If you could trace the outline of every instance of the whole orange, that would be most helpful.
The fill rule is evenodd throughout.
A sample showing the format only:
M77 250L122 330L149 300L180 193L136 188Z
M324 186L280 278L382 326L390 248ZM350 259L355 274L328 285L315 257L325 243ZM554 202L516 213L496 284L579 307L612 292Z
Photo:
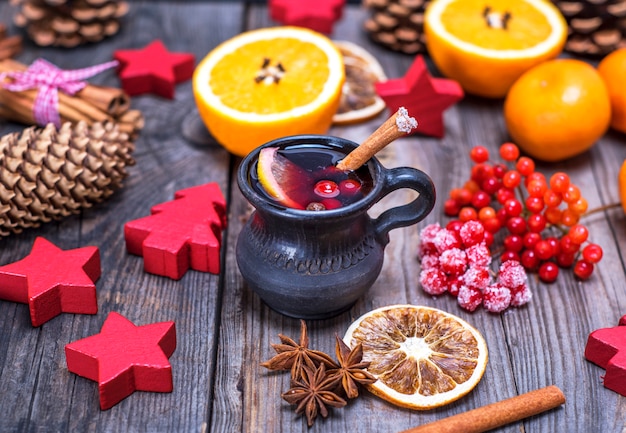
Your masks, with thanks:
M622 163L622 167L621 167L617 176L617 184L619 187L619 198L622 203L622 210L623 208L626 215L626 159Z
M626 48L622 48L614 51L601 60L598 66L598 71L604 80L610 96L612 112L611 125L616 130L626 133Z
M611 110L609 94L602 78L595 68L583 61L574 59L557 59L542 63L526 72L513 84L504 102L504 117L509 134L522 150L531 156L544 161L559 161L578 155L589 149L608 130L611 117Z

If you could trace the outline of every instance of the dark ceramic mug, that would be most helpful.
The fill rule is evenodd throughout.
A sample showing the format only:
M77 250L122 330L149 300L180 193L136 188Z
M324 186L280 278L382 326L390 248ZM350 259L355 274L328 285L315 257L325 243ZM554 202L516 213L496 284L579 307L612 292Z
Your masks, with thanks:
M383 264L384 248L389 241L388 231L420 222L429 214L435 203L435 188L430 178L420 170L407 167L385 169L375 157L365 163L373 180L372 189L363 198L346 206L330 210L316 211L292 209L274 203L254 186L259 152L266 147L288 148L298 146L331 148L347 154L358 145L354 142L338 137L319 135L298 135L278 139L265 144L248 154L239 167L237 181L242 193L255 209L238 236L236 248L236 259L241 273L249 286L271 308L287 316L305 319L320 319L332 317L349 309L372 285L380 273ZM393 191L406 187L418 192L419 196L408 204L389 209L373 220L367 212L374 204Z

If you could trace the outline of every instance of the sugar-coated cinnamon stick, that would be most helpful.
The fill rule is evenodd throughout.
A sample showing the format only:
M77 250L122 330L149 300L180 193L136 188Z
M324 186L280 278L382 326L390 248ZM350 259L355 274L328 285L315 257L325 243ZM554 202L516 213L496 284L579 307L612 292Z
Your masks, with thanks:
M417 121L413 118L409 116L408 112L404 107L400 107L399 110L388 119L362 143L342 160L338 162L336 167L340 170L345 171L352 171L357 169L384 147L396 139L405 135L417 127Z
M565 397L560 389L555 384L547 387L536 390L459 414L417 427L406 430L400 433L479 433L494 429L555 408L565 403Z

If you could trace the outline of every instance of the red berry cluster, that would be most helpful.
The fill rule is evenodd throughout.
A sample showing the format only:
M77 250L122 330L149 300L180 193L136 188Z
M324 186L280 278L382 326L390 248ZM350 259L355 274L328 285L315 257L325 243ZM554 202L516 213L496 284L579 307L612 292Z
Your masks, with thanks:
M588 228L578 222L587 209L588 205L579 188L573 184L566 173L557 172L548 179L541 173L535 170L535 163L530 157L521 156L518 147L512 143L504 143L498 151L503 162L491 163L488 150L482 146L476 146L470 152L470 158L474 163L469 180L460 188L452 189L444 205L445 215L457 217L460 222L479 221L485 229L486 243L491 247L495 236L501 229L506 230L503 242L504 251L501 256L501 261L517 261L529 272L537 272L542 282L551 283L557 279L560 268L573 268L574 275L581 280L588 279L593 273L594 265L601 260L603 253L601 246L588 242Z
M489 268L492 258L485 241L485 228L480 222L471 220L464 223L456 220L443 229L439 224L431 224L421 230L418 251L421 262L420 282L424 291L432 295L447 293L456 297L460 306L469 311L474 311L482 304L488 311L496 313L502 312L510 306L522 306L533 297L527 283L527 274L519 262L511 260L503 262L496 279L493 279Z

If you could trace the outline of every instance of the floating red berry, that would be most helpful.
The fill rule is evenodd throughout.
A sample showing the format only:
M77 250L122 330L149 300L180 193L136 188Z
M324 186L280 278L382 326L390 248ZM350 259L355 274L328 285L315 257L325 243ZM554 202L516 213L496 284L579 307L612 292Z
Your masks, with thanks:
M341 193L339 187L334 181L328 180L322 180L318 182L314 187L314 193L323 198L332 198L337 196Z

